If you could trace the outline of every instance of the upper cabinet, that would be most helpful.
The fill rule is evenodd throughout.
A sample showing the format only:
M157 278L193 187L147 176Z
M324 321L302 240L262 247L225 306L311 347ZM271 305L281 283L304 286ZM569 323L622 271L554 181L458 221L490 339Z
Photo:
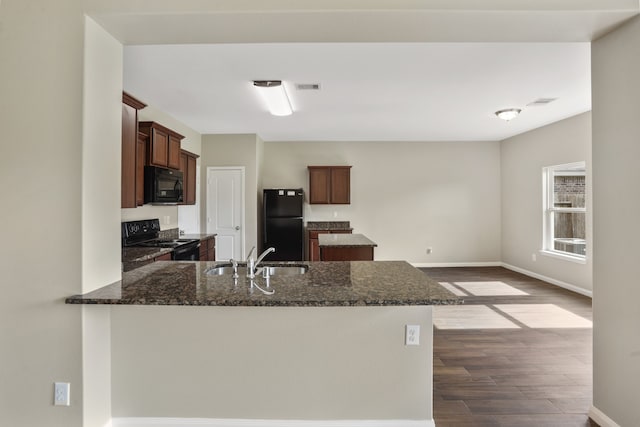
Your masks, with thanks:
M183 173L184 200L183 204L192 205L196 204L196 163L199 156L185 150L181 150L180 157L180 169Z
M165 127L156 122L140 122L139 127L140 131L148 135L147 150L147 164L150 165L164 167L174 169L180 169L180 152L181 140L185 137Z
M141 207L144 203L144 169L146 158L146 148L148 136L142 132L138 132L136 155L136 205Z
M138 111L146 106L146 105L123 91L122 102L122 142L121 183L121 208L135 208L138 204L138 194L142 194L143 190L143 180L138 172L137 168L140 160L138 157ZM144 156L141 161L144 162Z
M350 172L351 166L308 166L309 174L309 204L350 204Z

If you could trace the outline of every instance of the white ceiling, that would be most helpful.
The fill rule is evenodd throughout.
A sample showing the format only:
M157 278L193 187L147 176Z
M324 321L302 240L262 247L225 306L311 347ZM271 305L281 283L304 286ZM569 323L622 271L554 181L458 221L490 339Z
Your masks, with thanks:
M110 2L86 0L87 14L125 45L124 88L133 95L175 117L201 133L255 133L268 140L499 140L589 110L590 106L590 42L640 12L639 0L327 0L219 0L213 1L191 0L114 0ZM270 116L250 85L256 78L285 80L296 112L287 118ZM511 107L524 108L521 116L507 123L492 116L496 110ZM302 92L294 89L298 83L320 83L320 92ZM550 97L559 99L545 107L526 107L533 100Z
M546 124L590 110L590 47L588 43L290 43L286 44L217 44L130 46L125 48L124 89L148 104L166 112L200 133L256 133L266 141L341 140L410 140L417 141L500 140ZM289 93L295 113L287 117L271 117L252 85L252 80L283 79ZM524 109L520 116L509 122L497 119L493 113L497 110L512 107ZM301 83L320 83L320 91L300 91L294 86ZM546 106L526 106L538 98L558 98Z

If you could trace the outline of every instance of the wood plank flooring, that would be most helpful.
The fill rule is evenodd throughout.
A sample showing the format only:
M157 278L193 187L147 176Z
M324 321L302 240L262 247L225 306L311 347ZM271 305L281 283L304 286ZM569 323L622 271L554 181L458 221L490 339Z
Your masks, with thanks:
M434 416L437 427L494 426L523 427L554 426L573 427L597 426L586 416L592 400L592 321L591 299L563 289L500 267L480 267L476 268L421 268L430 277L464 294L465 306L482 314L478 317L463 311L452 312L435 307L434 315Z

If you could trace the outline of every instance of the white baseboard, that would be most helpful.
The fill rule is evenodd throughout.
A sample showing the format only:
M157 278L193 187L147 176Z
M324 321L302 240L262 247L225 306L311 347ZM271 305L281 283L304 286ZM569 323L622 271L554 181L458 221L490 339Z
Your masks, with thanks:
M500 264L505 268L528 276L547 282L579 294L592 298L592 291L555 279L536 273L505 263Z
M219 419L197 418L113 418L112 423L113 427L229 427L435 427L435 422L432 420L390 420L265 420L243 419Z
M595 407L591 406L588 413L589 418L590 418L600 426L603 427L621 427L612 420L601 411Z
M465 262L443 263L411 263L411 265L417 268L443 267L491 267L502 266L501 262L496 261L494 262Z

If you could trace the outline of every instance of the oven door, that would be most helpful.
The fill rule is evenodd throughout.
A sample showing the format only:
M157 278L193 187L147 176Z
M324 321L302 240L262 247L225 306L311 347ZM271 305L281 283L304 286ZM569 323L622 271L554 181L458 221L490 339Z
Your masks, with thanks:
M201 242L197 241L199 242L190 243L179 246L173 249L172 256L172 260L179 261L185 260L188 261L199 261L199 255Z

